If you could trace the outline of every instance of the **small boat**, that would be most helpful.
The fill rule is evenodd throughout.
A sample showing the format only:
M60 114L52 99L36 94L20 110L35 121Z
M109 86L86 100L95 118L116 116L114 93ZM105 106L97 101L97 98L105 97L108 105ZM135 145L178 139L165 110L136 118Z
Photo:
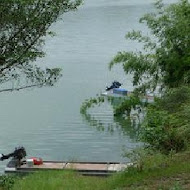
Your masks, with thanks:
M71 161L73 162L65 161L44 161L40 158L33 157L28 159L25 158L26 154L25 148L21 147L20 148L16 148L14 152L7 155L2 155L1 160L7 159L11 157L13 157L8 163L6 167L5 168L5 173L9 173L7 174L14 173L18 174L21 173L29 173L38 171L57 170L71 170L76 171L83 175L94 176L108 176L114 173L122 171L133 165L132 163L109 162L77 162Z
M128 91L127 89L121 88L121 86L122 84L117 81L114 81L110 87L106 87L106 91L101 94L101 95L109 97L118 98L124 98L129 99L130 97L133 93L132 91ZM141 95L140 98L141 102L153 103L154 101L154 99L155 95L151 93L146 93L145 95Z
M120 88L114 88L112 89L111 89L108 91L103 92L102 94L103 96L114 97L126 97L124 98L129 97L130 97L131 92L127 91L126 89Z

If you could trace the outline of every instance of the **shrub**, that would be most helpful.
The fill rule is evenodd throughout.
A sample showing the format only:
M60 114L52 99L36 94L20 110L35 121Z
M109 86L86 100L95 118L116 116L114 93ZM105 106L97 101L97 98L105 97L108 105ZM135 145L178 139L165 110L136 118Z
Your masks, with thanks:
M160 150L161 151L167 153L172 150L177 152L185 149L190 139L190 87L181 87L176 89L171 89L164 94L162 98L156 100L155 103L147 108L147 113L143 124L141 128L140 139L147 143L148 146L154 149Z

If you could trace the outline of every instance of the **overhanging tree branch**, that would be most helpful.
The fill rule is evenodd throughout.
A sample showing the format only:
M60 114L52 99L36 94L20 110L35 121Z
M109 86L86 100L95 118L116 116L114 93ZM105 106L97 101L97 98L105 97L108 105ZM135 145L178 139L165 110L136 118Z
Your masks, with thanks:
M9 0L5 1L0 1L0 16L1 14L0 22L1 26L0 43L0 82L5 83L9 80L20 80L24 81L24 77L26 77L26 85L23 85L22 89L26 87L40 86L49 85L53 85L61 75L60 69L50 69L42 70L34 65L35 66L29 68L28 66L39 57L41 57L44 53L42 50L42 45L44 41L44 36L48 35L48 30L52 23L56 21L60 15L66 12L74 10L80 5L82 0L25 0ZM28 78L32 84L27 84ZM11 91L8 89L4 91ZM49 75L47 80L47 75Z

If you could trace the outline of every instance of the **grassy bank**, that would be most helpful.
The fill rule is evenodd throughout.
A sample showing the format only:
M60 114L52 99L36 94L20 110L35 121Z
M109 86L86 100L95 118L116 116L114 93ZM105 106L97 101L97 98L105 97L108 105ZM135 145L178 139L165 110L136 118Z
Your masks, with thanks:
M170 89L161 98L157 98L154 103L147 107L147 112L141 127L140 136L148 147L144 147L144 149L132 152L131 159L137 163L135 168L130 168L126 171L112 176L108 178L88 177L84 177L74 172L58 171L49 171L32 174L21 178L7 177L1 178L4 179L1 190L11 189L9 190L189 190L190 188L190 129L190 87L185 86L175 89Z
M84 177L74 172L56 171L49 171L32 174L22 178L14 177L2 177L3 181L0 190L4 190L8 189L13 190L190 190L190 184L190 135L190 88L188 87L180 87L182 88L169 90L161 99L157 99L154 104L150 105L147 109L147 113L141 128L140 135L149 146L150 147L139 151L133 152L131 159L137 162L137 167L128 169L128 171L114 175L108 178L88 177Z
M14 185L8 189L17 190L129 190L156 190L154 189L163 190L181 190L190 189L190 150L182 153L166 156L159 154L154 155L146 157L144 161L142 170L135 168L131 168L126 172L120 173L107 178L89 177L84 177L74 172L54 171L41 172L29 175L24 177L25 178L16 179ZM5 185L1 190L5 190L7 185Z

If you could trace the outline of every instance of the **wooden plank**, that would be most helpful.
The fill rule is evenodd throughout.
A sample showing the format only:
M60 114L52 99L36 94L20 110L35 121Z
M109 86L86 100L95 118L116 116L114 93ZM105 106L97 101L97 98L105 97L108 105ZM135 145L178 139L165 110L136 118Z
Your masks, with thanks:
M107 164L99 164L95 163L97 164L94 164L90 163L92 164L86 163L67 163L66 167L64 168L68 169L81 170L92 170L107 171L107 166L108 168Z
M122 171L126 169L131 166L132 166L132 163L120 164L122 163L118 164L109 164L108 169L108 171L116 171L114 172Z
M60 162L55 163L57 162L45 162L41 165L34 165L31 167L30 168L27 164L21 165L20 169L33 169L31 168L38 169L63 169L66 163L62 162L64 163Z

